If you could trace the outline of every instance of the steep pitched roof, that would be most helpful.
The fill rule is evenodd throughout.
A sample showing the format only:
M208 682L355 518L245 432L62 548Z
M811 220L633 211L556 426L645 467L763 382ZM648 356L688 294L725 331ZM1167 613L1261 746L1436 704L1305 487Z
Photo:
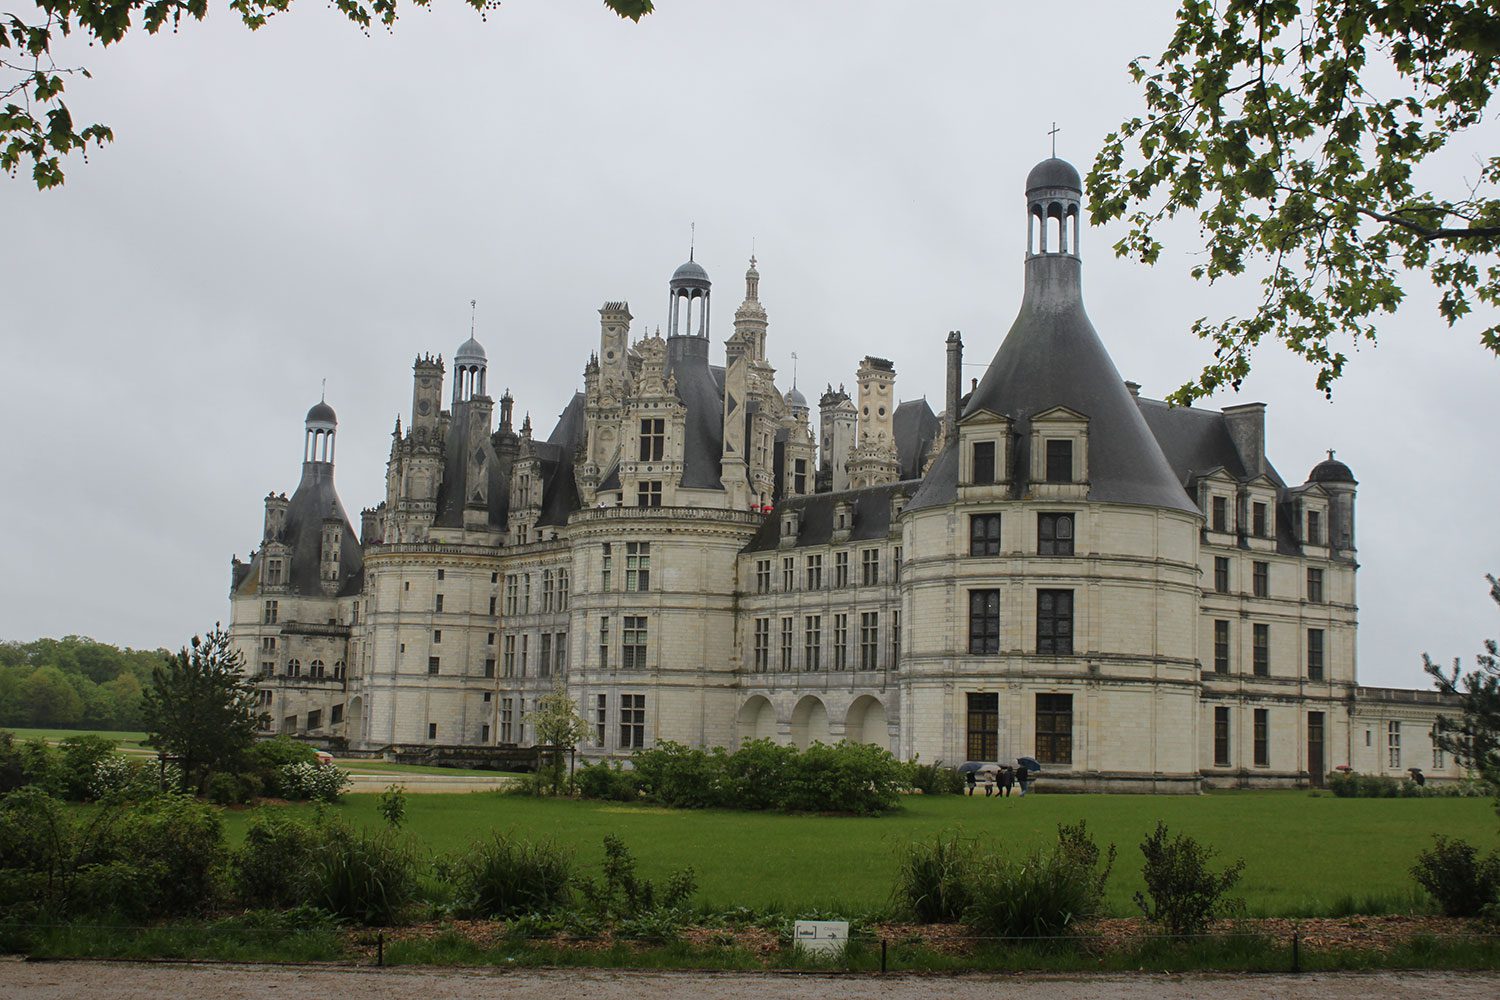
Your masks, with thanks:
M333 464L324 462L304 462L301 481L289 500L280 540L289 546L288 591L305 596L322 596L320 573L323 518L332 511L341 521L340 570L342 578L339 594L358 593L362 585L362 550L358 536L340 502L333 481ZM242 593L251 593L258 587L264 562L264 548L251 561L249 571L235 588Z
M898 405L893 415L893 426L897 447L900 478L905 479L917 479L921 477L923 467L941 427L941 422L932 410L926 399L904 401Z
M799 514L799 531L795 545L799 547L828 544L833 541L835 509L840 502L850 502L852 515L848 540L854 542L887 538L892 526L892 502L897 496L910 494L919 486L914 480L834 493L820 493L783 500L775 513L766 518L743 551L750 552L775 550L780 547L782 513L796 510Z
M681 485L689 488L722 490L723 404L722 390L708 362L708 340L698 337L678 336L667 339L667 369L676 377L677 393L686 408L684 467Z

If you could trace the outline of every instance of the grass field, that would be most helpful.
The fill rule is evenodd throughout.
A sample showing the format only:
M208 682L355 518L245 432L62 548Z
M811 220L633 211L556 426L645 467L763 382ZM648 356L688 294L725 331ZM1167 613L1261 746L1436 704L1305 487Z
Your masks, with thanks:
M902 845L949 830L980 838L1018 852L1050 840L1057 824L1085 819L1101 843L1115 842L1120 854L1109 888L1110 908L1121 916L1134 913L1131 897L1141 886L1139 844L1158 819L1219 849L1224 859L1245 858L1246 866L1240 889L1252 915L1301 916L1399 912L1422 906L1407 869L1437 831L1490 848L1500 845L1500 824L1488 799L1340 799L1301 792L1224 792L1201 796L1039 795L1003 800L949 796L908 798L902 812L879 818L800 816L719 811L681 811L645 806L537 799L494 793L409 797L406 830L420 848L436 853L452 852L495 830L550 837L575 848L585 867L600 863L603 835L616 832L633 849L647 877L687 864L698 870L701 903L717 911L739 906L800 911L867 912L887 905ZM350 795L336 810L358 825L380 826L373 795ZM250 813L225 813L232 840L241 837Z
M143 744L147 734L140 732L92 730L13 728L5 727L19 740L43 739L50 743L57 743L71 736L92 735L115 741L122 751L136 751L150 749Z

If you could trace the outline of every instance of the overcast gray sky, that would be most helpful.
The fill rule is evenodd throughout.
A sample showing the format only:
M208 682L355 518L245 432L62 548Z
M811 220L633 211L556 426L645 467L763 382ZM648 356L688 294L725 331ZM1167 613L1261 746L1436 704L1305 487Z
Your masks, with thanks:
M595 0L511 0L484 21L452 0L366 38L325 6L304 0L253 35L217 3L208 23L78 54L95 78L69 84L76 117L112 124L118 141L72 167L63 190L39 194L23 179L0 181L0 312L6 488L0 494L0 639L76 633L133 646L176 645L228 614L229 558L258 544L264 494L297 485L303 416L325 378L340 419L337 482L350 515L380 500L393 420L409 406L411 359L423 350L449 355L467 335L473 297L495 394L508 385L545 434L580 380L604 300L628 298L640 331L665 321L666 284L697 226L697 258L715 279L714 339L728 335L752 241L759 256L772 362L788 372L795 350L804 390L848 380L865 352L894 359L901 398L927 397L940 409L945 332L962 329L970 363L992 356L1018 308L1024 237L1023 181L1059 123L1058 153L1086 170L1106 132L1142 107L1124 69L1131 56L1161 51L1176 4L754 0L664 1L640 26L618 21ZM1267 401L1268 453L1286 480L1298 483L1331 446L1358 477L1362 681L1424 687L1418 654L1466 658L1500 629L1482 574L1500 570L1494 507L1500 487L1492 413L1500 361L1477 346L1477 322L1447 330L1420 275L1400 316L1384 323L1381 347L1357 354L1329 404L1299 361L1265 349L1235 402ZM1084 233L1085 294L1092 317L1121 372L1158 398L1197 372L1208 350L1186 331L1195 317L1231 315L1254 299L1254 283L1207 288L1188 279L1195 230L1186 226L1155 269L1113 258L1114 230ZM1497 144L1489 123L1460 142L1437 176L1451 185Z

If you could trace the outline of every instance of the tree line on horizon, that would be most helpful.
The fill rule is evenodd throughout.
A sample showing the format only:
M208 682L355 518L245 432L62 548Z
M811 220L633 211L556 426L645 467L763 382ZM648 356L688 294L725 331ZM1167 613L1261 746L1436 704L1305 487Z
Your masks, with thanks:
M142 695L151 683L152 670L170 654L165 649L143 650L119 647L72 634L61 639L43 638L28 642L0 641L0 726L18 727L135 730L142 726Z

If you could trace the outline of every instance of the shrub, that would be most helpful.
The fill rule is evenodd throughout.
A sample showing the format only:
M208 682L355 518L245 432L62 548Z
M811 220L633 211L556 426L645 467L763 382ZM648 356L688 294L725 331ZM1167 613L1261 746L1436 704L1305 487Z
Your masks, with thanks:
M789 811L824 812L844 812L864 815L877 814L898 807L905 776L905 767L887 751L874 745L843 741L832 746L817 742L795 758L796 765L785 785L781 807Z
M63 796L69 800L80 801L93 797L92 788L99 764L115 755L116 742L94 735L79 735L66 738L60 743L60 752L57 758L58 778Z
M1411 779L1351 772L1334 772L1327 777L1327 787L1336 797L1379 798L1486 797L1495 793L1495 789L1484 781L1447 781L1420 785Z
M622 801L633 801L639 798L640 792L637 777L634 772L625 770L617 763L612 766L605 762L594 765L586 765L579 769L575 777L575 781L580 794L583 798Z
M266 795L286 796L281 784L282 769L291 764L316 764L317 758L315 749L282 734L269 739L258 741L245 754L246 766L249 771L256 774L261 780Z
M977 858L976 846L972 842L961 840L956 834L945 838L940 834L931 841L913 842L905 848L899 866L895 894L897 905L919 923L936 923L955 922L962 917L971 900L970 881L975 869Z
M949 794L962 794L965 787L965 778L954 768L945 766L941 760L925 765L915 758L908 765L908 784L914 790L926 795Z
M416 897L416 862L409 849L387 832L377 834L353 829L342 823L330 823L320 831L321 837L311 850L307 861L305 902L341 918L372 926L384 926L398 921L402 911Z
M507 918L530 914L546 915L564 907L569 899L573 865L571 853L549 841L532 842L495 833L456 859L451 866L459 913L474 917Z
M282 767L278 775L278 783L283 797L296 800L304 799L332 803L337 802L350 782L349 773L333 765L320 765L316 763L292 763Z
M797 765L798 752L795 748L778 744L769 739L758 739L744 742L739 749L726 757L724 764L725 798L727 807L749 810L768 810L782 807L782 791L790 775Z
M1169 840L1167 826L1159 821L1154 831L1140 846L1146 861L1142 871L1148 892L1135 894L1135 901L1149 921L1163 924L1172 935L1200 934L1216 917L1239 908L1240 902L1225 897L1238 881L1244 866L1243 860L1238 860L1217 873L1210 871L1209 864L1217 852L1182 833Z
M724 800L724 753L721 749L712 754L663 739L655 747L636 752L633 757L634 769L644 793L662 804L680 808L698 808L722 805Z
M1057 850L1073 866L1086 875L1088 886L1093 898L1091 914L1102 912L1107 883L1117 856L1115 845L1111 843L1106 851L1102 851L1087 829L1086 820L1081 820L1075 825L1059 824L1057 828L1058 843Z
M403 787L392 783L379 796L377 802L377 810L393 830L400 828L406 816L406 794Z
M233 853L229 867L231 883L234 895L241 904L250 908L283 908L299 904L307 893L306 878L312 849L321 837L320 826L298 821L285 810L262 808L253 815L241 846Z
M240 773L216 772L209 779L206 789L206 797L216 804L223 806L243 804L255 798L261 790L261 782L259 777L252 773Z
M1435 835L1434 847L1419 854L1411 870L1412 876L1433 898L1447 917L1477 917L1485 914L1486 908L1500 905L1500 852L1492 852L1482 859L1474 846L1462 840L1451 840L1442 835Z
M690 866L670 873L660 889L653 882L637 877L634 856L618 837L608 833L604 838L605 859L602 879L598 882L586 878L579 883L580 890L593 916L603 922L636 921L648 918L659 928L663 919L680 913L697 889L695 872Z
M215 810L189 796L160 795L130 808L120 809L114 829L102 831L101 841L109 843L114 859L138 867L150 885L143 888L138 906L151 916L197 913L212 908L220 895L221 879L227 855L222 821ZM85 854L91 845L83 844Z
M8 770L13 772L14 787L35 787L47 794L61 796L65 790L61 762L58 753L43 740L36 738L16 744L11 734L6 733L4 750L7 758Z
M979 857L969 878L969 900L963 912L964 923L981 933L1015 937L1052 937L1069 933L1081 922L1103 913L1105 889L1115 858L1114 845L1102 852L1082 821L1076 825L1058 825L1056 842L1049 851L1033 851L1023 855L991 855Z
M143 765L120 754L114 753L96 762L88 788L88 797L97 800L126 795L128 791L140 781L140 774L145 769Z

